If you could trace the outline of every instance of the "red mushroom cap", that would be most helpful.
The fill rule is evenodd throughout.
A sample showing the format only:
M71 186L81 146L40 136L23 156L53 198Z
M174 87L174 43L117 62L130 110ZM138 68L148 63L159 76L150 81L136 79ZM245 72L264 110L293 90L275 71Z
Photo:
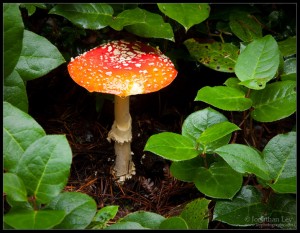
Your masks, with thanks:
M68 70L70 75L75 82L86 89L91 92L100 92L114 94L123 97L131 95L155 92L169 85L175 78L178 73L170 59L163 54L160 50L139 42L129 42L122 40L118 41L112 41L95 48L71 60L71 61L68 65Z

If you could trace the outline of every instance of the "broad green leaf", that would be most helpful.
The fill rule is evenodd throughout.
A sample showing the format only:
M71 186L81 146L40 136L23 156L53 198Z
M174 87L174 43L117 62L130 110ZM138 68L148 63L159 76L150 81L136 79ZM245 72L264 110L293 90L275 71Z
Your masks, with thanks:
M24 81L31 80L45 75L60 65L65 62L65 61L58 49L45 38L34 33L30 31L24 30L23 46L20 58L16 66L17 73L18 72Z
M47 9L47 6L45 4L41 3L23 3L19 5L21 6L19 7L23 7L26 8L28 12L28 16L30 16L35 13L37 7L43 9Z
M280 77L282 81L289 80L296 81L297 75L296 76L297 68L297 59L295 58L291 58L284 61L283 73L280 76Z
M161 38L170 40L174 42L174 36L172 28L170 24L164 22L163 18L159 15L139 8L132 9L126 10L117 15L114 19L110 24L112 28L119 31L123 29L124 26L127 31L141 37L150 38Z
M213 198L232 199L236 193L240 190L243 180L243 175L235 171L227 164L223 161L219 161L221 162L216 162L211 165L208 169L203 167L199 167L196 175L194 179L194 182L198 190L205 195Z
M23 182L18 176L13 173L4 173L3 176L3 190L9 198L10 197L12 200L22 202L27 202L27 194L25 186Z
M178 216L173 216L175 217L170 217L161 222L161 223L159 227L160 230L187 230L188 228L188 226L185 220L182 218Z
M229 19L229 25L232 32L240 39L245 42L252 41L257 38L261 38L262 36L262 28L259 22L255 19L253 15L252 15L247 12L239 11L234 11L236 12L231 12Z
M60 193L65 186L67 182L70 170L72 159L72 152L65 135L47 135L37 140L28 147L19 161L17 169L17 175L23 180L26 185L26 188L29 195L33 195L37 202L38 203L46 204Z
M110 5L101 3L85 3L81 4L58 4L49 11L49 14L54 14L59 15L64 17L70 21L75 25L81 28L94 30L98 30L104 28L109 25L112 19L113 9Z
M194 229L192 230L201 229L208 229L208 224L209 220L208 215L208 206L211 201L204 198L199 198L197 199L192 201L186 205L180 215L180 217L184 219L187 224L189 229Z
M221 86L216 86L212 87L206 86L199 90L195 99L197 101L202 101L215 107L228 111L243 111L248 109L251 107L252 103L251 99L245 97L245 93L239 89L231 87Z
M213 125L221 122L228 121L226 117L222 114L215 110L209 107L195 112L194 112L187 117L183 123L182 130L182 135L189 138L193 140L195 148L199 148L197 149L201 152L205 151L204 150L204 146L200 144L200 146L197 142L197 140L203 132L204 131L208 128ZM219 147L226 144L230 141L231 135L228 135L220 139L205 146L206 153L213 153L214 150Z
M88 229L104 229L106 226L109 220L113 219L116 215L118 211L119 206L111 205L110 206L106 206L100 209L95 216L94 215L93 222L89 225Z
M248 90L248 88L246 88L246 87L239 84L240 82L238 78L234 77L230 78L229 78L224 82L224 86L225 84L228 88L229 87L233 88L238 89L244 93L246 96L246 94Z
M275 194L277 195L272 195L267 205L269 213L269 217L268 218L271 224L276 227L284 229L296 229L297 227L297 208L296 197L292 195L286 194L280 194L282 195Z
M3 45L4 49L3 53L4 65L4 78L11 74L15 67L19 59L22 49L24 26L20 10L19 9L19 4L15 3L3 3L3 25L4 29L3 31L4 41Z
M127 221L125 222L118 222L111 225L105 228L105 230L127 230L144 229L149 229L149 228L144 227L140 224L136 222L133 222Z
M228 43L221 43L217 42L211 43L199 43L194 39L192 38L185 41L184 44L187 48L191 56L199 62L208 67L217 71L232 73L235 71L234 69L238 57L239 49L232 44Z
M193 182L198 171L200 167L204 166L203 158L199 156L196 157L192 159L183 161L173 162L172 163L170 167L170 171L173 176L178 179L182 181L189 182Z
M4 101L8 102L17 107L21 110L25 112L28 112L28 101L25 83L24 82L19 74L14 70L11 74L4 79L3 97Z
M46 229L50 229L61 222L65 216L65 212L62 210L19 210L17 211L11 211L4 216L4 222L16 229L21 230L27 230Z
M122 218L120 222L134 222L139 223L142 227L152 229L158 229L161 222L165 220L165 217L162 216L158 214L152 212L142 211L137 211L127 215L123 218Z
M214 151L218 154L236 171L243 174L244 173L251 173L265 180L269 180L270 179L267 165L260 154L254 149L248 146L240 144L228 144L217 149Z
M247 226L256 225L263 216L264 212L264 206L262 202L262 197L261 193L252 186L248 185L243 187L242 187L241 191L234 197L232 201L228 200L217 200L215 206L214 210L213 219L219 221L235 226Z
M280 54L276 40L270 35L268 35L260 39L255 39L254 41L247 45L243 52L239 55L235 67L235 72L242 85L252 89L259 90L264 88L267 82L274 78L279 66L279 60Z
M9 172L15 171L17 165L23 155L24 152L33 142L42 137L46 134L42 127L29 115L15 107L9 103L4 101L3 104L3 154L4 168Z
M279 120L287 117L295 113L296 109L296 82L288 80L286 81L280 81L273 83L267 85L266 88L260 91L252 91L249 96L253 103L253 110L251 113L252 118L257 121L262 122L271 122Z
M269 186L277 192L282 193L296 193L296 132L291 132L287 134L279 134L271 139L265 147L263 151L264 159L268 167L270 178L274 181Z
M190 138L183 136L179 134L168 132L164 132L154 135L152 135L148 140L146 144L144 149L145 151L149 151L169 160L176 161L188 160L193 158L197 156L199 152L194 146L193 142Z
M281 53L284 57L287 57L296 54L297 50L297 43L296 36L292 37L290 37L283 41L279 41L278 43L279 49Z
M66 215L61 223L55 226L56 229L85 229L89 225L96 213L97 207L95 200L91 197L86 194L75 192L65 192L60 194L49 203L46 207L55 210L64 210L66 213Z
M184 27L186 31L193 26L202 22L208 18L210 11L210 6L206 3L176 3L172 4L166 3L157 3L158 7L160 11L166 15L179 23ZM180 14L177 13L180 12Z
M208 128L202 133L197 141L202 144L207 145L207 144L215 141L222 138L227 135L237 130L241 130L238 126L233 123L229 122L225 122L218 123L213 125Z

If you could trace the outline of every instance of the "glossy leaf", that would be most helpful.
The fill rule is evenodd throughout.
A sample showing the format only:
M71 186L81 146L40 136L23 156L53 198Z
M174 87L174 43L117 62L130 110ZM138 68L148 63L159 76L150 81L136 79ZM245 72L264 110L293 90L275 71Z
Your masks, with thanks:
M228 144L217 149L214 151L218 154L236 171L243 174L244 173L251 173L265 180L269 180L270 179L267 165L259 153L254 149L248 146L241 144Z
M221 122L228 121L226 117L224 115L213 109L208 107L208 108L203 109L195 112L189 115L185 120L182 127L182 135L189 138L193 140L194 144L194 146L198 148L198 150L202 153L204 150L204 146L200 144L200 146L197 142L197 140L203 132L204 131L208 128L213 125ZM230 141L231 135L228 135L220 139L205 146L205 149L206 153L213 153L214 149L226 144Z
M54 14L59 15L64 17L70 21L75 25L81 28L87 29L98 30L104 28L109 25L112 19L113 9L110 5L101 3L82 3L80 4L58 4L52 8L49 12L49 14Z
M12 211L8 213L4 216L4 222L16 229L23 230L28 229L32 230L41 229L50 229L61 222L65 216L65 212L61 210L40 210L36 211L32 210L20 210L18 211L12 212Z
M28 16L30 16L34 14L36 10L37 7L43 9L47 9L47 6L45 4L41 3L23 3L19 6L22 7L26 8L28 12Z
M64 58L56 47L50 42L45 38L34 33L30 31L24 30L23 46L20 58L16 66L17 73L18 72L24 81L31 80L45 75L60 65L65 62Z
M184 219L188 226L188 228L193 230L200 229L207 229L209 220L208 215L208 206L211 201L204 198L199 198L197 199L192 201L186 205L180 215L180 217Z
M204 3L176 3L172 4L164 3L157 3L158 7L160 11L170 18L176 21L182 25L185 29L186 31L193 26L202 22L208 18L210 11L210 7L208 4ZM180 14L177 13L180 12Z
M3 154L4 168L9 172L15 171L17 165L26 149L30 146L33 142L42 137L46 134L42 127L29 115L7 102L3 102Z
M23 38L24 26L20 10L19 9L19 4L15 3L4 3L3 6L3 34L4 38L3 43L4 50L3 51L4 67L3 65L4 71L4 78L11 74L15 67L19 59L22 49Z
M185 220L182 218L178 216L173 216L175 217L170 217L161 222L161 223L159 227L160 230L187 230L188 228L188 226Z
M86 194L81 193L77 192L65 192L60 194L50 202L47 206L47 208L55 210L65 210L66 215L61 223L55 226L56 229L85 229L90 223L94 217L96 213L97 207L95 200L91 197Z
M291 58L284 61L283 72L280 77L282 81L289 80L296 81L297 76L296 71L297 73L297 59L295 58Z
M246 96L246 94L248 90L249 89L244 86L239 84L240 82L238 78L234 77L230 78L228 78L224 83L224 85L228 86L226 87L231 87L237 89L238 89L244 93Z
M199 90L195 99L197 101L202 101L215 107L228 111L243 111L248 109L251 107L252 103L251 99L245 97L245 93L242 91L236 88L223 86L216 86L212 87L206 86Z
M15 201L22 202L27 202L27 192L25 186L23 182L18 176L13 173L4 173L3 176L3 190L6 194L11 199Z
M194 39L192 38L185 41L184 44L187 48L191 56L196 60L206 66L217 71L232 73L236 70L234 70L238 56L239 51L237 47L232 44L228 43L221 43L217 42L211 43L199 43Z
M197 174L194 179L194 182L198 190L205 195L213 198L232 199L236 193L240 190L243 180L243 175L233 170L229 165L222 161L218 162L214 162L208 169L203 167L199 167Z
M268 207L270 223L272 226L277 227L283 229L296 229L297 227L297 208L296 197L292 195L284 194L280 194L282 195L275 194L277 195L272 195L268 203L267 207Z
M296 54L297 50L297 43L296 36L292 37L290 37L285 40L281 41L278 42L279 49L281 53L284 57L287 57Z
M164 132L154 135L152 135L148 140L146 144L144 149L145 151L149 151L158 155L166 159L168 159L174 161L179 161L191 159L195 157L200 153L195 149L193 141L189 138L181 135L179 134L168 132Z
M260 192L252 186L248 185L243 187L242 187L241 191L234 197L232 201L228 200L217 200L214 209L213 220L217 220L234 226L247 226L256 225L258 220L262 218L264 213L264 206L261 200L262 196Z
M287 134L279 134L271 139L265 147L263 151L264 159L269 169L270 177L273 181L269 186L276 192L283 193L296 193L296 136L296 132L291 132Z
M235 72L242 85L252 89L259 90L264 88L267 82L274 78L279 66L279 56L280 54L276 40L270 35L268 35L260 39L256 39L252 42L246 46L246 47L243 51L238 57L235 67Z
M25 112L28 112L28 101L25 83L24 82L19 74L14 70L11 74L4 79L3 97L4 101L11 103L13 105L21 110Z
M260 24L257 20L255 20L254 16L248 13L248 12L239 11L235 11L230 14L229 21L229 25L232 32L240 39L245 42L252 41L255 39L263 37L262 36L262 28Z
M66 184L68 179L72 158L72 152L65 135L47 135L37 140L28 147L19 161L17 169L17 175L23 180L26 185L26 188L29 195L33 195L37 202L40 203L46 204L60 193Z
M142 211L137 211L127 215L123 218L122 218L120 222L134 222L139 223L142 227L152 229L158 229L161 223L161 222L165 220L165 217L162 216L158 214L152 212Z
M88 229L104 229L106 226L109 220L113 219L116 215L119 207L114 205L110 205L102 208L98 211L93 219L93 222L89 225Z
M240 128L236 125L230 122L226 122L228 121L219 123L213 125L208 128L202 133L197 141L202 144L206 145L207 144L215 141L222 138L227 135L237 130L240 130Z
M123 29L123 27L128 31L136 35L147 38L161 38L170 40L174 42L174 36L172 28L170 24L164 22L162 16L155 14L143 9L137 8L133 9L126 10L117 15L114 19L110 24L111 27L119 31Z
M125 222L118 222L111 225L105 228L105 230L127 230L144 229L150 229L145 227L144 227L140 224L136 222L131 222L127 221Z
M250 97L253 102L253 110L251 113L252 118L257 121L262 122L271 122L279 120L287 117L296 112L296 81L287 81L279 81L274 83L268 84L264 90L258 91L251 91Z

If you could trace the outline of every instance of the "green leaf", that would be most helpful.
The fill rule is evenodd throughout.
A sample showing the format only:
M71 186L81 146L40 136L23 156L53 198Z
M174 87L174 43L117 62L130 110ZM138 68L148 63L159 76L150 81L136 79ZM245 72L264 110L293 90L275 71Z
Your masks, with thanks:
M65 186L67 182L70 170L72 159L72 152L65 135L47 135L37 140L28 147L19 161L17 169L17 175L23 180L26 185L26 188L29 195L33 195L38 203L46 204L50 202L50 200L57 196Z
M118 31L123 29L123 26L129 32L141 37L150 38L161 38L170 40L174 42L174 36L172 27L169 23L165 23L163 19L160 15L152 13L146 10L138 8L126 10L117 15L114 19L110 24L111 27Z
M11 198L12 200L20 202L27 202L27 194L25 186L22 180L16 175L12 173L4 173L3 176L3 189L7 196Z
M137 211L126 215L122 220L121 218L121 222L134 222L139 223L142 227L152 229L158 229L161 222L165 220L165 217L162 216L158 214L152 212L142 211Z
M168 132L164 132L154 135L152 135L148 140L146 144L144 149L145 151L149 151L169 160L176 161L188 160L194 158L200 153L195 149L193 141L189 138L186 137L179 134Z
M194 179L194 182L198 190L205 195L213 198L232 199L236 193L240 190L243 180L243 175L235 171L227 164L223 161L219 161L221 162L216 162L211 165L208 169L203 167L199 167L196 175Z
M248 109L251 107L252 103L251 99L245 97L245 93L239 89L231 87L221 86L216 86L212 87L206 86L199 90L195 99L197 101L202 101L215 107L228 111L243 111Z
M189 138L193 140L195 149L196 147L201 152L205 151L204 150L204 146L200 144L201 145L198 145L197 140L204 131L208 128L213 125L221 122L228 121L226 117L224 115L213 109L208 107L202 110L197 111L191 114L187 117L183 123L182 130L182 135ZM227 135L221 139L207 145L206 145L205 149L206 153L213 153L214 150L219 147L226 144L230 141L231 135Z
M265 147L263 151L264 159L269 169L270 177L273 181L269 186L277 192L284 193L296 193L296 132L291 132L287 134L279 134L271 139Z
M262 36L262 28L260 24L257 20L255 20L254 16L248 13L249 12L238 11L234 11L236 12L231 12L229 19L229 25L232 32L240 39L245 42L252 41L257 38L261 38Z
M228 144L217 149L214 151L218 154L236 171L243 174L244 173L252 173L261 178L265 180L269 180L270 179L267 165L259 153L254 149L248 146L240 144Z
M178 216L174 216L176 217L170 217L161 222L159 229L166 230L187 230L188 228L188 226L185 220L182 218Z
M239 49L232 44L228 43L221 43L217 42L211 43L199 43L194 39L192 38L185 41L184 40L184 44L187 48L191 56L199 62L208 67L217 71L232 73L234 72L234 68L238 57Z
M33 142L42 137L46 134L42 127L29 115L10 104L4 101L3 104L3 146L4 168L9 172L15 171L16 167L24 152Z
M66 213L66 215L61 223L55 226L56 229L85 229L89 225L96 213L97 207L95 200L91 197L86 194L82 193L74 192L65 192L60 194L49 203L46 207L55 210L64 210Z
M9 225L16 229L24 230L27 229L33 230L38 229L50 229L61 222L65 216L65 212L61 210L40 210L36 211L30 210L21 210L13 212L11 211L4 216L4 222Z
M278 42L279 49L281 53L284 57L287 57L296 54L297 49L297 45L296 36L292 37L290 37L283 41Z
M260 39L256 39L252 42L246 46L246 47L243 51L238 57L235 67L235 72L239 80L242 81L241 84L249 88L259 90L264 88L267 82L274 78L279 66L279 60L280 54L276 40L270 35L268 35Z
M58 49L45 38L34 33L30 31L25 30L24 32L23 45L21 55L16 67L17 72L19 73L23 80L31 80L45 75L60 65L65 62L65 61Z
M41 3L24 3L20 4L20 7L26 8L28 12L28 16L30 16L35 13L37 7L43 9L47 9L47 6L45 4Z
M296 229L297 227L297 205L295 196L286 194L280 194L282 195L275 194L277 195L272 195L269 201L267 206L270 213L269 216L270 222L273 226L278 227L284 229Z
M203 158L199 156L192 159L183 161L173 162L172 163L170 167L170 171L173 176L178 179L182 181L189 182L193 182L198 171L200 166L201 167L204 166Z
M260 91L252 91L249 96L253 102L253 110L251 113L251 117L255 120L261 122L271 122L279 120L287 117L295 113L296 109L296 81L280 81L273 83L267 85L266 88Z
M196 4L192 3L176 3L172 4L158 3L158 7L160 11L166 15L179 23L184 27L186 31L193 26L202 22L208 18L210 11L210 7L208 4L204 3L200 3ZM177 13L180 12L180 14Z
M181 213L180 216L182 218L186 221L187 224L189 229L194 229L192 230L199 229L208 229L208 224L209 220L208 215L208 206L211 201L204 198L199 198L195 200L194 200L187 204Z
M238 89L244 93L245 93L245 96L248 90L248 88L246 88L246 87L239 84L240 82L238 78L235 77L229 78L224 82L224 86L225 84L228 88L229 87L233 88Z
M19 9L19 4L13 3L4 3L3 8L3 24L4 28L3 32L4 40L3 46L4 46L3 56L4 60L4 78L11 74L15 67L19 59L22 49L24 26L20 10Z
M228 200L217 200L215 206L214 210L213 219L219 221L235 226L249 226L257 224L257 221L263 217L264 210L264 206L261 200L262 196L260 192L252 186L248 185L243 187L242 187L241 191L234 197L232 201Z
M116 215L118 211L119 206L111 205L110 206L106 206L100 209L95 216L92 223L89 225L88 229L104 229L106 226L109 220L113 219Z
M88 29L96 30L104 28L109 25L112 20L113 9L110 5L101 3L85 3L81 4L58 4L49 11L49 14L54 14L59 15L64 17L70 21L75 25L81 28Z
M4 101L8 102L17 107L21 110L25 112L28 112L28 101L26 89L24 82L19 74L14 70L10 75L4 78L4 84L3 93Z
M150 229L144 227L140 224L136 222L131 222L128 221L124 222L118 222L109 226L104 229L107 230L124 230L128 229L126 230L141 229Z
M213 125L208 128L202 133L197 141L202 144L206 145L207 144L215 141L222 138L227 135L237 130L241 130L238 126L230 122L226 122L228 121L219 123Z
M291 58L284 61L283 74L280 75L282 81L289 80L296 81L297 74L296 76L297 68L297 59L295 58Z

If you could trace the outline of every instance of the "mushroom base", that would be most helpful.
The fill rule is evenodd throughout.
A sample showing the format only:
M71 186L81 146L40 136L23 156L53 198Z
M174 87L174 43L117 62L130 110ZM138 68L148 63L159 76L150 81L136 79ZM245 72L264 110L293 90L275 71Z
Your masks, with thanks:
M115 150L116 158L114 167L112 171L112 174L117 178L119 183L123 183L126 179L130 179L134 174L135 176L135 166L132 160L131 147L131 146L130 142L128 142L120 143L116 141L114 146Z

